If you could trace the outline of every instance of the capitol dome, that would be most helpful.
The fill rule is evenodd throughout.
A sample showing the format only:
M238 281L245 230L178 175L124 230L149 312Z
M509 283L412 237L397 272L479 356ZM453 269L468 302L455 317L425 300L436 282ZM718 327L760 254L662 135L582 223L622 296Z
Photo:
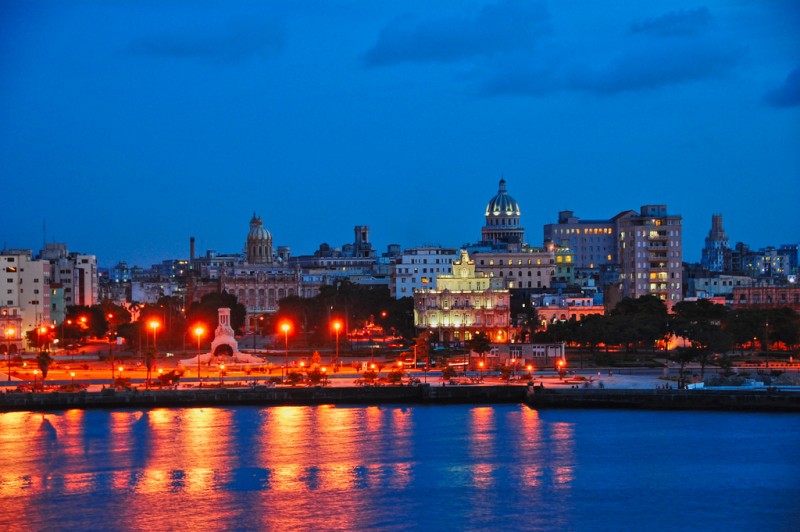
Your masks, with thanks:
M505 179L500 179L498 193L491 199L487 205L485 214L486 224L481 230L482 242L490 243L495 247L503 247L508 250L517 249L522 245L524 237L524 230L520 225L520 209L518 204L507 192Z
M499 183L499 188L498 192L488 203L486 209L486 216L520 216L520 209L518 203L507 192L506 183L504 179L501 179Z

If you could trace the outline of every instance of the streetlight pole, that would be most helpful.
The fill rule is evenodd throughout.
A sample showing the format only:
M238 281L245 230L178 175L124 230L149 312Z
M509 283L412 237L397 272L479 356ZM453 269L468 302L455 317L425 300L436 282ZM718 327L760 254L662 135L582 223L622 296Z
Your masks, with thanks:
M335 352L335 357L333 363L334 367L334 371L338 362L339 356L339 334L341 327L341 322L335 321L333 325L335 332L336 341Z
M284 364L286 378L288 376L288 333L291 327L288 323L283 323L281 327L285 335L285 366ZM283 377L283 371L282 374Z
M204 332L203 328L198 326L193 330L197 338L197 375L198 379L199 387L202 387L202 381L200 375L200 359L201 349L200 345L201 337Z
M114 369L115 365L113 348L114 350L113 332L109 331L110 351L111 371L112 381L112 385L115 378L115 374ZM108 314L109 324L113 319L114 315L111 313Z
M11 382L11 362L10 358L11 350L10 346L7 346L7 350L6 352L7 358L8 382ZM4 332L7 344L10 336L14 335L16 331L12 328L7 328ZM37 333L38 335L38 328Z

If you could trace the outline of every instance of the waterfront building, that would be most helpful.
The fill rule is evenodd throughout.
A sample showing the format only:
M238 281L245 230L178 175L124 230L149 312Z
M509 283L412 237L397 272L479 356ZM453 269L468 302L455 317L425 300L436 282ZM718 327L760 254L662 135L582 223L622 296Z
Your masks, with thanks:
M725 233L722 224L722 214L712 214L712 226L705 240L705 245L702 251L701 265L706 269L712 272L720 272L725 271L725 258L729 251L729 240Z
M484 332L495 341L504 342L508 340L510 321L510 293L497 278L492 278L488 273L476 271L475 261L470 258L466 250L461 250L459 259L452 262L452 274L438 274L433 287L417 289L414 293L414 324L418 329L429 330L439 342L454 342L459 343L471 340L475 333Z
M770 246L756 250L751 250L747 244L738 242L730 254L730 271L734 273L741 273L757 279L767 279L784 280L793 275L797 275L798 251L798 245L783 245L777 248Z
M21 250L11 249L0 251L0 311L5 310L20 314L20 331L28 331L42 325L51 325L50 306L50 271L51 265L49 261L34 259L32 250Z
M682 300L682 235L681 216L667 213L667 205L643 205L639 214L629 211L617 217L619 241L618 250L620 266L621 297L637 298L646 295L654 295L662 299L669 307Z
M397 299L405 297L413 297L414 291L434 285L436 276L442 274L452 274L452 262L460 256L455 248L445 248L438 246L423 246L405 250L396 257L390 275L389 286L391 296Z

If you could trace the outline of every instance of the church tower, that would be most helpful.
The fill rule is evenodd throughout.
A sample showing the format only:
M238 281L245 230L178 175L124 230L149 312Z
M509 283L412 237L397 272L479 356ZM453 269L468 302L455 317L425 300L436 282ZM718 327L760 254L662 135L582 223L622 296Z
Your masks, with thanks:
M263 226L263 220L254 213L250 223L250 230L247 237L246 250L247 262L250 264L270 264L273 262L272 239L272 235Z

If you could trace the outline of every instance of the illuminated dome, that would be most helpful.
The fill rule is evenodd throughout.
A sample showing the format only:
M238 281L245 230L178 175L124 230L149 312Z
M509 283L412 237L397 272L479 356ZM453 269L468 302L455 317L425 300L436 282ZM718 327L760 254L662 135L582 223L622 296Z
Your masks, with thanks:
M486 216L520 216L520 211L518 203L507 192L506 183L504 179L500 179L498 194L493 197L489 202L486 208Z
M493 247L515 250L521 247L524 237L524 230L520 225L520 209L518 204L507 192L505 179L500 179L498 193L489 202L486 208L485 217L486 223L482 230L482 242L490 243Z

